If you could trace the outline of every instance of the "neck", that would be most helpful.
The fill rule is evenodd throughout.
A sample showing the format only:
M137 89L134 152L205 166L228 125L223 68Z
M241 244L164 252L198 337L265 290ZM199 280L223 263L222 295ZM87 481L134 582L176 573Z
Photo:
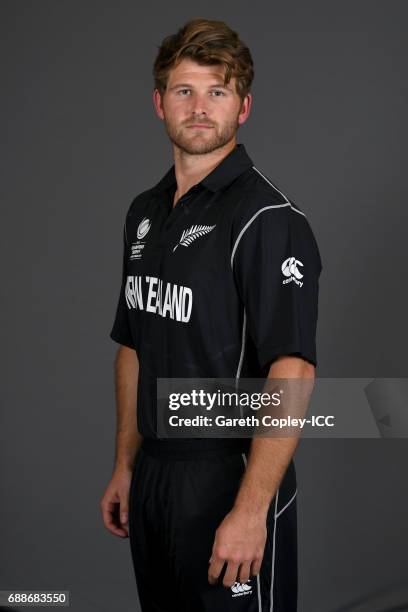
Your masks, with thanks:
M194 185L198 183L210 173L236 146L236 138L234 138L222 147L215 150L210 153L198 155L193 155L186 153L173 144L173 151L177 189L174 198L174 204Z

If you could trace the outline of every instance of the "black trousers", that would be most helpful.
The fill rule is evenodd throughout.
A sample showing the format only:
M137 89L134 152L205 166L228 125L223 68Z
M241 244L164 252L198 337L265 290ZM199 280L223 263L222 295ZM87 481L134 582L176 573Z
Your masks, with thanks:
M216 529L233 505L246 464L247 455L234 449L219 449L211 452L170 450L159 441L145 440L136 457L129 496L129 533L132 559L142 612L297 612L297 547L296 478L295 467L292 459L277 493L270 504L267 520L267 538L260 574L244 584L237 583L232 587L223 587L221 578L216 585L209 585L207 575Z

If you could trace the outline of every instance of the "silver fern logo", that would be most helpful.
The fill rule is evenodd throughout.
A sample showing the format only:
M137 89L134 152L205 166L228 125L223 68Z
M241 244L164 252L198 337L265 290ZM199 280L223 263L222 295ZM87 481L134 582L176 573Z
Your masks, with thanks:
M215 228L215 225L210 226L206 225L194 225L189 228L183 231L182 235L178 244L173 248L173 253L179 245L181 245L186 247L190 245L194 240L208 233Z

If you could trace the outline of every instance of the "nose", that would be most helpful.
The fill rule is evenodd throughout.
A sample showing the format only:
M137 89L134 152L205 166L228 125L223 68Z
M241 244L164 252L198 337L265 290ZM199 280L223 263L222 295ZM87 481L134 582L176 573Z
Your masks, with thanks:
M195 93L191 100L191 111L194 116L206 116L207 112L207 108L208 100L204 97L206 96Z

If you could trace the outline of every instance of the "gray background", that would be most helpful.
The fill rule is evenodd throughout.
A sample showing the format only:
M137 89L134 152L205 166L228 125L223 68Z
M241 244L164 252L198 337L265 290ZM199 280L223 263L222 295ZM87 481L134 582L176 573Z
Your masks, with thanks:
M255 164L307 213L319 244L323 262L318 340L319 376L406 377L407 312L406 259L407 202L406 161L406 3L401 1L208 3L204 4L152 2L60 1L1 2L2 120L1 207L2 374L0 427L1 489L0 589L70 589L73 610L139 610L127 541L111 536L103 527L98 505L112 470L115 421L113 390L113 363L116 347L109 337L119 290L123 218L134 196L156 183L172 162L170 144L151 104L152 64L160 41L194 16L226 20L250 46L255 63L254 102L250 119L238 132ZM300 612L331 612L383 586L408 579L406 558L408 501L406 480L407 440L308 440L297 451L299 530Z

